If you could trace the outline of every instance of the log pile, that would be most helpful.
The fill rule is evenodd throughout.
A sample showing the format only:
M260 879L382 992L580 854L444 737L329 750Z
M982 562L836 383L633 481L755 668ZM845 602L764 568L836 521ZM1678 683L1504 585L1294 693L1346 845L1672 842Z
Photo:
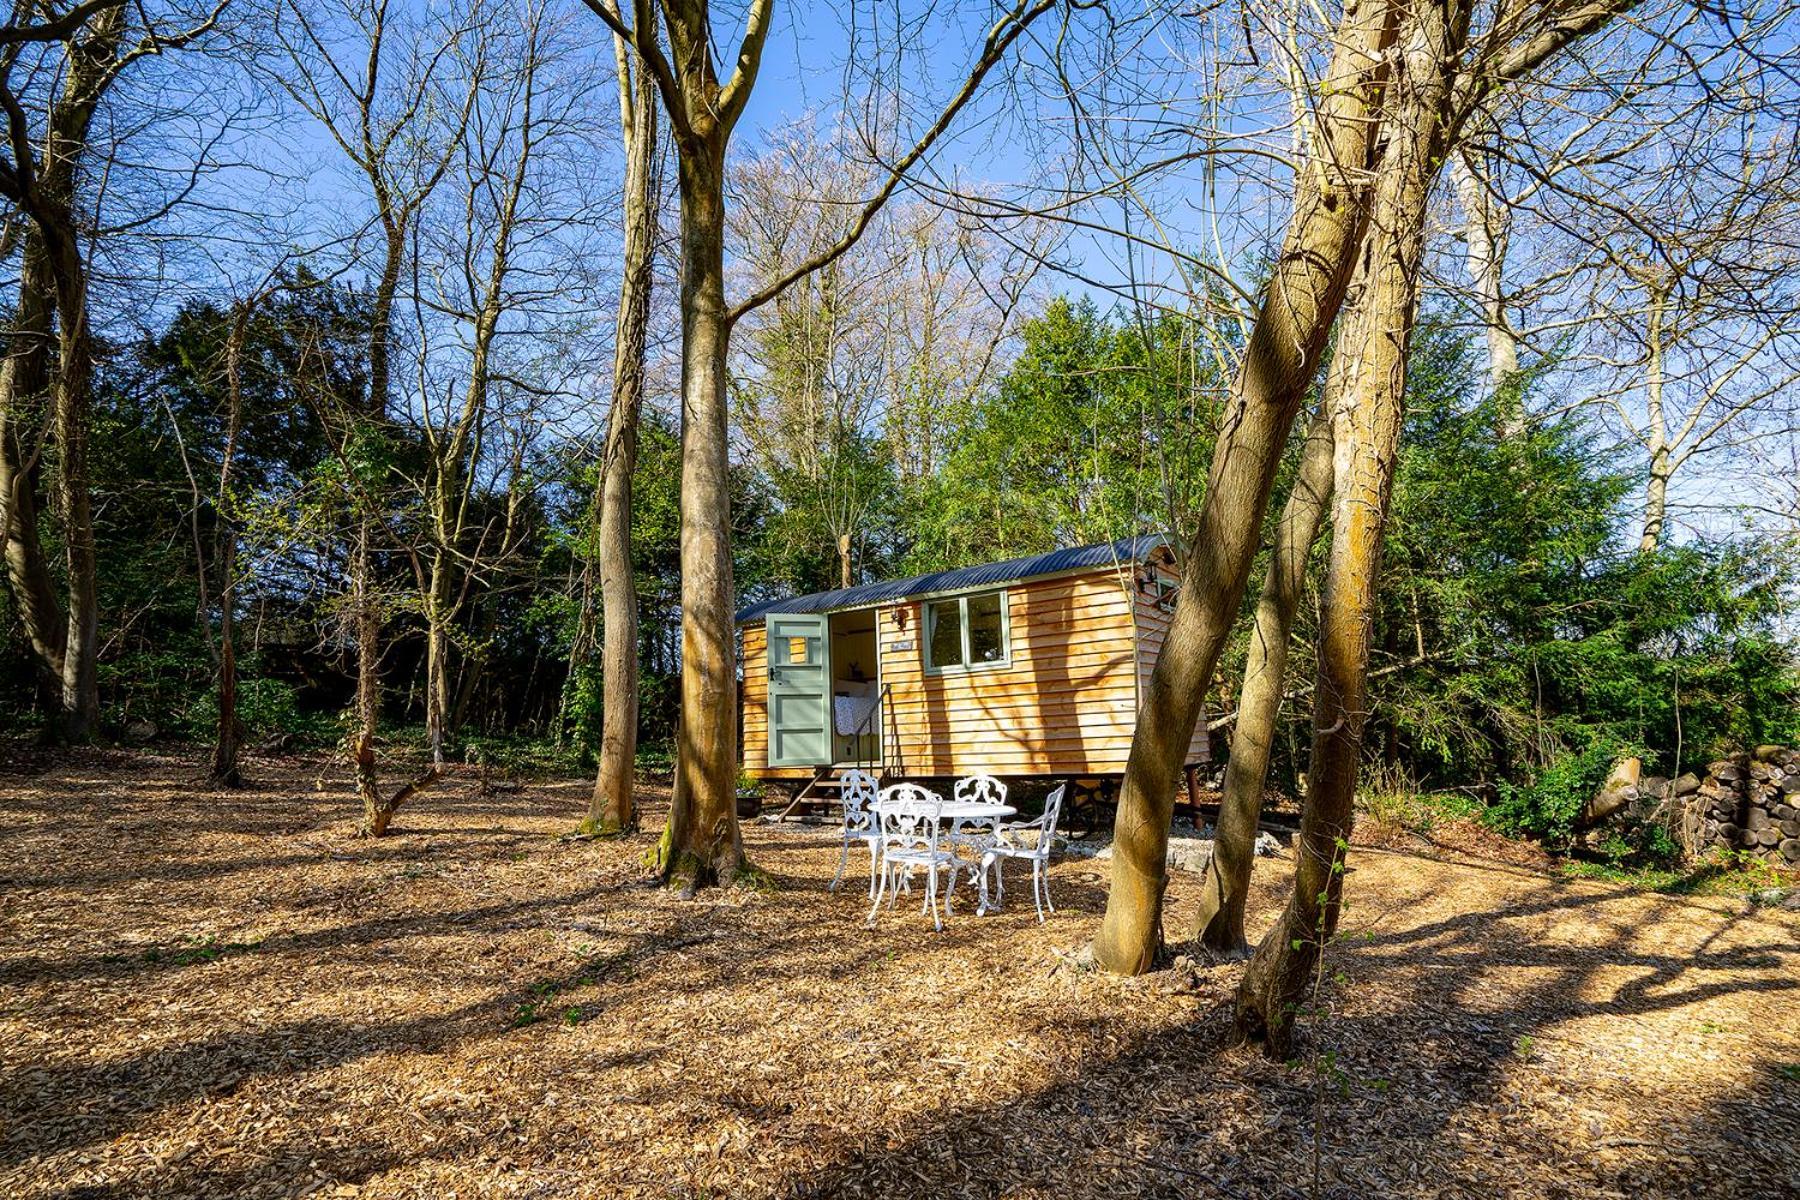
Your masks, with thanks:
M1750 754L1741 754L1709 764L1704 780L1688 774L1668 784L1669 799L1679 815L1682 841L1690 853L1701 853L1714 847L1746 851L1778 865L1800 866L1800 749L1763 745Z

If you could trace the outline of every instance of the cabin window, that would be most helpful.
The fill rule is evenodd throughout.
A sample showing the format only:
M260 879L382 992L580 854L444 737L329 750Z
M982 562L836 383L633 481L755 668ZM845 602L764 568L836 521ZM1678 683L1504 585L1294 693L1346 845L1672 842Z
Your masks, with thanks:
M931 671L963 670L1005 666L1009 662L1007 592L994 591L926 603L926 665Z

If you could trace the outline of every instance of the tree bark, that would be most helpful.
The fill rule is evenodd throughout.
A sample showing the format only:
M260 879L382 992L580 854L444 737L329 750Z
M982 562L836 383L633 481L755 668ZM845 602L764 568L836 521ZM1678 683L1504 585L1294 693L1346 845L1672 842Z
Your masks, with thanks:
M67 623L61 683L63 738L74 745L90 740L99 720L98 675L98 583L87 464L87 450L92 381L92 345L87 324L86 271L75 239L72 218L55 254L59 321L59 362L55 392L55 425L58 450L58 497L62 515L68 596Z
M1416 320L1420 265L1429 195L1445 146L1453 75L1468 35L1469 9L1465 0L1428 0L1412 8L1382 127L1387 137L1363 256L1367 285L1358 295L1337 350L1348 357L1344 388L1332 408L1334 451L1333 534L1323 593L1313 738L1293 895L1251 959L1237 995L1236 1025L1241 1037L1263 1040L1271 1058L1291 1056L1293 1022L1324 945L1335 934L1367 706L1367 669L1378 595L1381 543L1399 440L1410 341Z
M0 371L0 503L3 507L6 581L15 611L27 637L42 680L59 701L68 624L44 552L40 529L41 499L41 435L28 446L22 430L48 410L50 348L53 338L54 290L41 233L33 226L25 234L16 316L8 337L8 353Z
M1334 359L1326 394L1303 447L1299 470L1274 533L1271 559L1259 599L1231 743L1213 853L1202 898L1196 938L1208 948L1234 954L1247 951L1243 916L1254 859L1254 846L1271 750L1281 706L1292 626L1311 552L1331 496L1333 467L1331 409L1335 386L1348 369Z
M1519 368L1518 339L1507 314L1503 289L1503 273L1511 229L1510 212L1492 195L1486 162L1478 149L1466 148L1454 159L1453 174L1459 201L1465 217L1464 229L1467 249L1467 268L1482 315L1488 363L1488 391L1498 397ZM1503 436L1518 436L1524 418L1511 402L1503 414Z
M1160 947L1166 849L1175 785L1220 651L1241 601L1283 446L1343 298L1363 228L1375 125L1367 116L1378 109L1386 74L1385 53L1395 34L1395 9L1383 0L1370 0L1346 12L1320 92L1316 154L1297 182L1294 214L1233 387L1170 630L1146 687L1117 809L1111 881L1105 917L1092 948L1096 963L1111 971L1136 975L1150 968Z
M215 505L219 616L218 637L218 718L209 780L217 787L236 788L243 784L239 763L243 732L238 710L235 626L237 535L233 514L231 483L243 411L242 364L244 340L260 295L246 298L233 316L225 350L226 424Z
M70 742L88 741L98 721L98 587L87 468L87 445L92 386L92 347L87 318L87 274L75 211L76 184L95 112L116 75L118 48L125 26L125 5L103 7L69 40L65 72L46 116L46 129L37 161L18 160L9 171L8 192L29 219L24 248L19 307L0 405L7 412L0 424L0 482L6 502L7 579L45 678L54 680L59 705L58 730ZM64 546L66 605L57 602L37 531L36 462L23 460L17 423L22 405L48 395L49 423L57 450L55 495ZM20 106L8 109L15 147L31 143ZM48 363L53 313L57 357L53 381Z
M655 83L643 63L633 64L624 39L615 37L621 92L621 124L626 150L623 266L614 351L612 402L600 481L597 558L602 604L602 727L595 785L584 832L608 834L633 830L637 823L634 792L639 707L638 606L631 556L632 483L637 457L660 192Z
M1647 288L1650 293L1646 347L1647 442L1650 455L1650 474L1646 485L1644 522L1639 547L1640 553L1653 553L1661 545L1666 522L1668 485L1674 471L1675 464L1669 440L1664 391L1666 384L1665 345L1665 323L1668 298L1661 281L1652 281Z
M727 414L725 392L728 326L723 289L725 130L715 125L712 137L691 133L680 159L683 343L683 411L681 517L682 671L677 773L685 803L673 809L663 840L659 866L664 880L684 879L689 889L732 880L744 863L735 803L737 762L736 683Z

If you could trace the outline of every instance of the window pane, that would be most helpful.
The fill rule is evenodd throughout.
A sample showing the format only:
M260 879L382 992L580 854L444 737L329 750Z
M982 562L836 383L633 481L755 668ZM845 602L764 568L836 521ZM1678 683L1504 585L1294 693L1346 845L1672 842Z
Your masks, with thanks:
M975 663L991 663L1003 661L1006 655L1002 606L1004 596L1000 593L988 593L967 598L969 630L970 662Z
M963 664L960 605L956 600L933 602L929 607L929 664L936 667L954 666Z
M810 640L803 636L791 636L786 639L788 649L786 663L794 665L805 664L809 662L808 645Z

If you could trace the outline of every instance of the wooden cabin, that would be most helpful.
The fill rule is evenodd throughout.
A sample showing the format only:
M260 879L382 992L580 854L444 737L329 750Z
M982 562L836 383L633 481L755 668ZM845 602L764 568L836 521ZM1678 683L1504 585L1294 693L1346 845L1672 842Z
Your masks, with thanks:
M1150 536L752 605L738 612L743 673L742 752L744 772L760 781L807 780L856 765L893 778L948 777L980 772L1006 777L1102 778L1123 773L1143 692L1171 619L1178 580L1165 538ZM1189 746L1189 765L1208 761L1204 719Z

